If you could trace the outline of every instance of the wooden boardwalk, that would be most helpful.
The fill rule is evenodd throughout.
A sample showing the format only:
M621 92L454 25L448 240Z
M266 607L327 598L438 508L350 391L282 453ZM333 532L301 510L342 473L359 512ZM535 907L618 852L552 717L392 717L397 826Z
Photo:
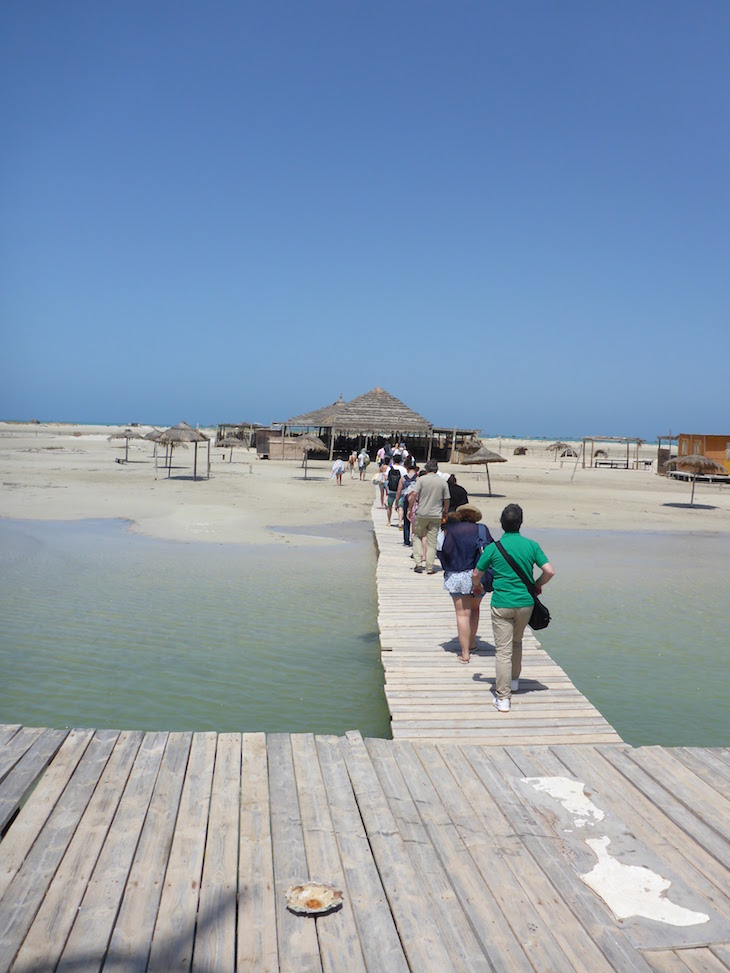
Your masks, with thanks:
M529 628L523 641L523 672L518 693L513 694L510 714L499 714L492 705L495 674L494 649L489 608L489 595L485 596L479 630L478 651L468 666L458 664L459 649L452 598L443 590L443 573L415 575L409 549L403 546L401 530L387 526L385 511L376 506L372 514L378 551L377 581L381 654L385 675L385 694L391 716L392 738L493 745L605 743L622 741L616 732L543 649Z
M730 751L592 746L477 747L416 742L288 735L59 731L0 726L0 971L17 973L149 971L308 971L444 973L450 971L717 973L730 971ZM601 856L609 856L614 872L638 873L642 889L652 873L666 891L654 897L680 914L659 920L632 914L616 919L621 900L588 884ZM288 912L283 892L307 876L334 883L345 892L341 910L315 920Z

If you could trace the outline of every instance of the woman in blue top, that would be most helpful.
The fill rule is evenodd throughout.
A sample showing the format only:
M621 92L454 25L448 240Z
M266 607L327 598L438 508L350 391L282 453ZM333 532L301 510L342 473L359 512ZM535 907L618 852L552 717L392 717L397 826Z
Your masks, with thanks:
M481 603L484 591L474 592L472 573L480 553L493 540L487 526L478 523L482 518L481 510L470 504L463 504L449 515L444 529L445 535L439 556L444 572L444 587L451 595L454 603L461 654L456 660L464 665L469 662L470 652L475 650Z
M522 660L522 636L531 616L534 603L532 595L496 547L493 543L480 556L473 573L474 594L482 591L482 575L490 565L493 572L493 592L491 602L492 625L496 651L496 693L494 704L499 712L509 712L511 704L511 693L518 691ZM501 522L504 533L501 539L502 546L529 578L533 577L535 565L543 572L534 580L538 592L556 573L538 543L524 537L519 533L523 518L521 506L509 503L502 513Z

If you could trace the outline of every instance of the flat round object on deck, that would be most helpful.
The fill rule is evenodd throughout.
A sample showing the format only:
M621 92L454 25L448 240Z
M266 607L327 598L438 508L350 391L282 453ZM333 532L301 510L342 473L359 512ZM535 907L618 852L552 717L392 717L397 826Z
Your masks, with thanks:
M295 913L305 915L321 915L341 905L343 897L343 892L333 886L315 882L308 882L292 886L285 892L288 908Z

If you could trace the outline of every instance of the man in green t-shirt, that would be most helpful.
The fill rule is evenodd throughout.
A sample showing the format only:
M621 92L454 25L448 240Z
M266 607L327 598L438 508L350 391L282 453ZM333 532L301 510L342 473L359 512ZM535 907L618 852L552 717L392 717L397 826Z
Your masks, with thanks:
M474 594L482 592L482 577L485 570L491 566L494 574L491 604L492 623L496 652L496 693L494 704L499 712L509 712L511 704L511 693L518 690L522 659L522 636L531 616L534 603L532 596L524 584L494 544L487 545L473 571ZM521 506L509 503L502 513L501 522L504 533L500 541L505 550L529 578L533 578L535 565L543 571L535 581L538 594L555 573L545 554L536 542L524 537L519 533L523 518Z

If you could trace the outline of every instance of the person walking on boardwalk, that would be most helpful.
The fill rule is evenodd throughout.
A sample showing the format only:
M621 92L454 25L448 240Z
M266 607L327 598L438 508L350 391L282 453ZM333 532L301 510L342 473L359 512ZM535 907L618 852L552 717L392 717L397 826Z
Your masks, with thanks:
M491 605L491 613L496 655L496 694L493 705L501 712L510 712L512 692L518 692L522 661L522 637L533 610L534 600L524 584L493 543L484 550L473 571L473 592L481 592L484 572L491 566L493 573L493 591ZM554 575L555 571L537 542L524 537L519 532L524 518L522 508L516 504L508 504L501 514L501 525L504 533L500 541L505 550L530 578L534 575L534 566L540 567L542 572L535 581L538 594Z
M458 662L465 664L470 661L470 652L476 649L477 632L479 623L481 602L484 594L484 588L478 591L474 590L473 569L486 546L493 543L493 539L486 525L480 523L483 513L476 507L468 503L460 506L448 515L444 530L444 540L439 556L444 572L444 588L452 597L456 614L457 630L461 652Z
M412 545L410 534L411 526L411 522L408 515L409 511L408 502L408 498L414 487L417 478L418 472L417 466L412 457L406 462L406 474L401 478L396 496L396 504L399 510L399 516L402 511L403 542L404 546L411 547Z
M438 476L438 463L434 460L429 460L425 465L425 475L418 478L409 497L409 505L418 500L418 509L413 528L415 572L420 574L423 570L422 561L424 543L426 551L426 574L434 574L434 564L438 531L443 518L448 512L450 500L448 485L445 479Z

